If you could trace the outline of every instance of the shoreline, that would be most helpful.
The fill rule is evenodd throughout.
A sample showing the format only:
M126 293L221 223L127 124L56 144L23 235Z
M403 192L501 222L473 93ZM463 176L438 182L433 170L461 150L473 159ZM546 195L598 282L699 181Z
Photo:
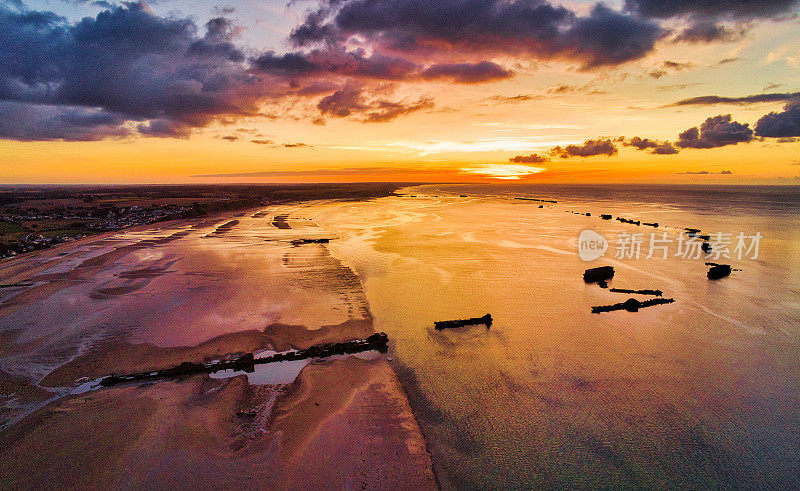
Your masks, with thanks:
M396 375L383 356L369 361L350 356L341 360L313 360L292 383L274 386L250 385L243 374L229 379L214 379L206 375L107 388L82 394L57 396L12 425L0 430L2 471L10 483L35 488L57 476L90 485L120 483L121 476L142 484L159 473L159 482L170 482L186 457L158 457L153 430L183 433L182 424L170 415L196 412L207 431L218 435L216 442L199 445L197 438L178 440L191 459L210 459L208 445L217 454L225 441L224 460L247 475L279 487L298 478L299 469L325 482L352 483L342 467L360 472L366 484L385 486L411 484L425 489L438 487L425 441ZM346 322L322 322L319 327L292 322L267 324L266 328L237 330L212 337L199 343L171 346L172 342L140 343L143 334L107 331L62 363L53 357L54 366L33 386L45 390L68 386L85 377L108 375L111 367L146 370L163 367L174 361L200 360L263 349L298 349L323 342L339 342L366 337L373 332L372 319L355 275L324 252L321 244L293 248L283 240L264 244L267 259L256 259L259 263L285 262L286 272L273 271L270 279L285 282L298 275L315 278L303 291L317 291L319 305L344 302L352 313ZM210 224L209 216L140 226L84 239L13 259L13 268L0 268L0 274L18 279L31 274L41 293L3 298L0 310L4 323L63 296L77 288L99 305L124 305L144 291L168 291L180 263L158 262L148 269L143 263L131 269L133 256L147 256L151 250L162 250L167 257L190 242L203 259L215 250L214 241L257 244L247 235L240 237L237 223L227 233L204 239L203 230L212 230L221 220L270 221L239 210L218 215ZM54 353L45 338L4 329L10 344L0 360L0 368L7 368L6 361L25 353ZM79 444L82 436L116 448L110 455L91 457L76 449L49 447L49 435L70 435ZM215 277L209 281L187 270L178 284L224 285L223 278L239 274L220 263L223 272L204 270ZM41 459L55 450L73 457L30 472L17 464ZM113 244L79 262L93 244L137 235L145 235L138 242ZM107 418L131 419L120 436L92 423ZM242 463L261 461L280 470L267 477ZM21 386L10 391L8 372L1 370L2 394L22 397ZM48 269L69 266L65 258L70 258L80 275L50 274ZM232 307L245 312L252 308L235 284L229 288L234 296L243 296ZM216 463L210 477L221 484L233 477ZM314 447L337 455L321 466L312 456ZM352 454L364 452L341 441L359 442L374 450L355 461ZM163 236L163 230L174 231L175 238L152 241L143 232L153 231ZM300 202L250 210L281 210L308 204ZM138 452L140 461L152 463L150 471L128 460ZM258 233L303 234L305 229L275 230ZM99 289L121 293L91 297ZM308 428L304 436L291 437L296 428ZM251 407L261 408L261 416L249 417ZM152 450L143 454L132 443ZM326 431L337 434L335 446ZM344 288L349 294L329 296ZM200 423L186 423L185 430ZM31 393L29 404L38 397ZM370 407L382 407L376 414ZM326 317L343 319L341 314Z

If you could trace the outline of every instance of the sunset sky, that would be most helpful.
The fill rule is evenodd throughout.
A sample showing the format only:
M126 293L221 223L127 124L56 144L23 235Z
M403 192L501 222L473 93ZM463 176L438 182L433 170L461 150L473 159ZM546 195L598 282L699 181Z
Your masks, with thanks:
M67 0L0 0L0 183L146 183L396 181L800 183L800 22L798 1L627 0L602 3L523 0L372 0L286 1L162 0L150 3Z

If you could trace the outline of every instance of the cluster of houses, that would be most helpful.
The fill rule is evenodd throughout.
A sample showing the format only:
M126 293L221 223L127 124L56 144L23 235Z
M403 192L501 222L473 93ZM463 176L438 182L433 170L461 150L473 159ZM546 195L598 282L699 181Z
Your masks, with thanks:
M157 222L181 217L192 210L191 206L175 205L165 205L146 209L138 206L115 208L102 208L89 210L85 214L65 213L39 214L40 213L23 214L19 213L0 218L5 221L14 223L27 222L39 222L47 220L75 220L75 224L62 228L73 228L75 232L68 235L54 235L46 237L36 232L26 234L16 243L0 244L0 259L11 257L24 253L48 248L66 242L81 238L92 233L118 230L133 226ZM85 229L86 233L80 233L80 229Z

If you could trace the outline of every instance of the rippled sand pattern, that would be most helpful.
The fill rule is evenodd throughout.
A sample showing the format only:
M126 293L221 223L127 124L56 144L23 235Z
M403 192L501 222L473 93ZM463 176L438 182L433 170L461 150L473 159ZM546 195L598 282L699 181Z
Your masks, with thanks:
M356 276L328 253L323 243L292 247L290 240L330 234L313 226L302 210L309 205L282 205L214 220L171 222L88 239L0 265L0 283L22 285L0 289L0 471L4 483L31 489L43 486L136 487L232 487L257 483L267 487L289 487L314 482L346 487L411 485L422 488L434 486L430 460L403 392L385 358L311 361L292 384L267 386L248 385L246 375L219 380L203 375L180 380L109 388L72 396L69 388L87 378L164 368L185 361L197 362L266 348L284 350L366 337L374 331L366 299ZM297 229L272 225L277 216L307 223Z

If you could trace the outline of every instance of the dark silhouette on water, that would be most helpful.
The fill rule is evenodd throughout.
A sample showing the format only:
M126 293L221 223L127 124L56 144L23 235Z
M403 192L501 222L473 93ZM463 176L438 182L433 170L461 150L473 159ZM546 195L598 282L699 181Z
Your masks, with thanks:
M713 280L717 280L729 276L734 269L729 265L719 264L711 262L704 263L711 267L707 273L708 279Z
M557 201L555 200L551 200L532 198L520 197L516 197L513 199L519 200L530 201L534 201L548 203L557 203Z
M587 269L584 273L583 278L586 283L593 283L610 280L614 277L614 268L611 266L604 266L600 267Z
M621 293L634 294L647 295L662 296L663 292L661 290L645 289L636 290L628 289L612 288L608 291L616 293Z
M296 247L301 245L308 244L324 244L329 243L331 239L327 238L321 238L319 239L299 239L291 240L291 244Z
M630 298L624 302L610 305L592 307L592 313L599 313L620 310L626 310L629 312L638 312L639 309L656 305L673 303L675 299L667 298L658 298L644 301L640 301L634 298Z
M218 361L206 363L197 363L185 362L173 367L160 370L136 373L122 376L111 374L100 381L101 386L111 386L123 383L146 381L202 373L210 373L226 369L231 369L251 372L256 364L261 364L310 358L318 358L375 350L385 352L388 344L388 336L383 332L374 334L363 340L357 340L313 346L303 350L290 351L256 359L253 353L248 353L234 360L228 361Z
M435 329L440 330L450 328L457 328L472 325L476 325L485 324L487 328L490 328L493 321L491 314L486 314L485 316L466 319L442 321L436 321L434 324Z

